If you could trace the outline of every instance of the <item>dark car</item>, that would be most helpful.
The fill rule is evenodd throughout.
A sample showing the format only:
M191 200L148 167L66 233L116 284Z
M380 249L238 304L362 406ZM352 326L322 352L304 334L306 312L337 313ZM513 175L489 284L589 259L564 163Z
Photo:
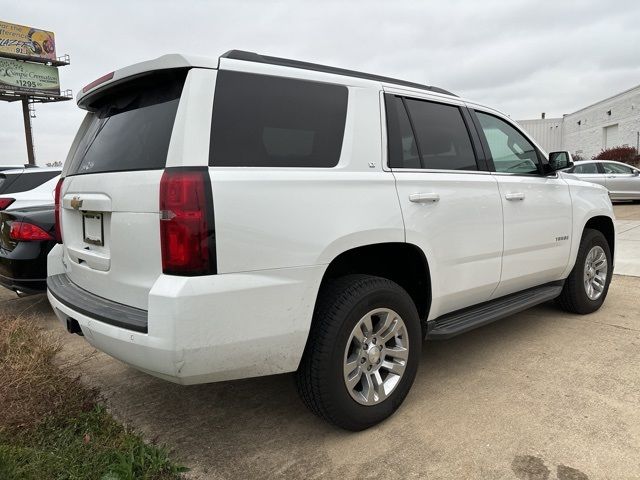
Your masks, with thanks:
M44 292L46 288L47 255L55 243L55 223L53 206L40 206L11 211L0 211L0 285L10 289L19 294L27 294Z

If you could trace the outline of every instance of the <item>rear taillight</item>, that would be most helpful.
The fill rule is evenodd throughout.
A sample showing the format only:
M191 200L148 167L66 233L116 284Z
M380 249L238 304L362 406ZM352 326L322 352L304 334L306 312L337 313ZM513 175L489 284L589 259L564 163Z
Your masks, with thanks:
M61 191L64 178L60 178L57 183L55 189L54 194L55 208L54 206L55 229L55 239L58 243L62 243L62 239L60 217Z
M162 177L160 187L160 229L163 270L164 274L187 276L216 274L215 231L213 213L212 191L207 167L204 168L182 168L166 169Z
M25 222L14 221L11 225L9 235L11 239L19 241L45 241L55 239L50 234L38 226Z
M15 200L16 199L10 198L0 198L0 210L4 210L5 209L12 204Z

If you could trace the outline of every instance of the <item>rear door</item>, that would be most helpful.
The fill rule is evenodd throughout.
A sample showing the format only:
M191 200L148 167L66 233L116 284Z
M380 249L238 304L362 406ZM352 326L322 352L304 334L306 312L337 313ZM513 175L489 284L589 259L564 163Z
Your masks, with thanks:
M387 94L385 98L388 132L389 164L395 177L399 199L405 224L406 241L420 247L427 254L432 280L432 301L430 319L452 311L489 300L500 279L503 229L502 210L497 181L485 168L484 161L471 136L476 135L464 106Z
M159 185L165 166L187 70L177 69L151 72L117 84L96 95L88 105L90 111L75 142L75 151L67 158L61 200L61 225L67 274L72 282L89 292L114 301L147 310L149 290L162 271L159 231Z
M602 166L604 170L606 178L606 185L610 192L612 199L629 199L640 198L640 177L632 167L618 163L610 162L603 162Z

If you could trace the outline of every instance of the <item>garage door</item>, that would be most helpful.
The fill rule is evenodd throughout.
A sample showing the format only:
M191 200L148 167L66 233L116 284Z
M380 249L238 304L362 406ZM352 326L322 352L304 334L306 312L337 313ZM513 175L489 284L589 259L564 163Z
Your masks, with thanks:
M620 143L618 127L618 123L604 128L604 143L603 148L610 148L619 146Z

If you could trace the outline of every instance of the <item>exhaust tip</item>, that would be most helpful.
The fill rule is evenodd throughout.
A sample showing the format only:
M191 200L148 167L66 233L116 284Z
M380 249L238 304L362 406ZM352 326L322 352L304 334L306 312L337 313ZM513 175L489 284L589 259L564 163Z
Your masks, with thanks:
M72 334L78 334L76 335L84 336L78 321L72 318L67 318L67 331Z

